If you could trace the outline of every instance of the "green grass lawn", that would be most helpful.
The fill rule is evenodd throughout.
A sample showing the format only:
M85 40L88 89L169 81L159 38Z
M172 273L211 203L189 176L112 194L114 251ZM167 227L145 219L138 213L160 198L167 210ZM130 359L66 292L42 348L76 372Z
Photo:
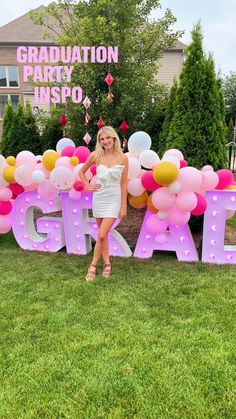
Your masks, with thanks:
M214 266L201 263L179 263L172 254L157 254L150 260L113 258L113 275L107 282L100 275L94 283L88 284L84 280L90 256L67 255L63 252L49 254L21 251L10 233L0 237L1 270L0 283L0 417L9 419L18 418L168 418L236 418L236 266Z

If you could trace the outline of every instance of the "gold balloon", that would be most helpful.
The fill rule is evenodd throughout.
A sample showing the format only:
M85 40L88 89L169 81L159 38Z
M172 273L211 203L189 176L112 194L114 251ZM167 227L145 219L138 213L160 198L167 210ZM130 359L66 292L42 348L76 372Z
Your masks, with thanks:
M16 162L16 158L13 156L9 156L6 158L6 162L11 166L15 166Z
M59 154L55 151L51 151L44 153L44 154L42 158L42 163L45 168L50 171L52 171L54 169L56 161L58 160L59 156Z
M147 208L154 213L157 213L158 211L158 209L153 205L152 200L152 195L150 195L147 200Z
M236 185L230 185L230 186L225 189L229 190L236 190Z
M138 196L129 195L128 198L129 204L133 207L137 209L143 208L145 207L147 202L148 196L147 192L146 191L142 194Z
M79 164L79 160L77 156L72 156L70 159L70 164L73 166L77 166Z
M14 176L15 170L16 170L14 166L9 166L7 167L3 170L2 175L5 181L11 183L16 183Z
M174 182L177 179L178 175L178 169L176 165L170 162L161 162L154 168L153 173L153 178L154 178L156 182L163 186L167 186Z

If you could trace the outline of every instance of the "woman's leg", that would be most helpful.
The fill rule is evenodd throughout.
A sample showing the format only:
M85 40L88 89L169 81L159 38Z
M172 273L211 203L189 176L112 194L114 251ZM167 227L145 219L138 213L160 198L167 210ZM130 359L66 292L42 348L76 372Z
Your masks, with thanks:
M110 231L114 223L115 219L116 218L103 218L100 224L98 234L97 241L94 249L94 253L93 257L92 264L95 265L97 264L102 254L105 264L109 264L109 251L108 238L108 234Z

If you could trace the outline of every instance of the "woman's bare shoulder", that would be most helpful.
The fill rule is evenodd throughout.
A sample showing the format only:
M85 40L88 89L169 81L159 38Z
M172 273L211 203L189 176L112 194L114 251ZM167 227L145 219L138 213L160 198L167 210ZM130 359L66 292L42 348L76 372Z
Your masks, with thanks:
M123 154L122 157L122 164L127 164L128 162L128 156L125 154Z

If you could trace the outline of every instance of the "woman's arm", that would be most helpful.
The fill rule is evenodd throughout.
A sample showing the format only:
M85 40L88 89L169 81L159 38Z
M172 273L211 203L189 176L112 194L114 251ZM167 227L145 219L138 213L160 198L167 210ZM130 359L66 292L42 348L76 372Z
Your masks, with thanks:
M91 167L94 162L94 160L95 152L91 152L87 160L82 167L79 172L79 176L81 180L86 187L89 191L95 191L99 189L100 189L101 185L97 184L91 185L88 180L85 174L90 167Z
M119 218L124 218L127 214L127 191L128 173L128 157L124 155L123 163L125 167L122 173L121 180L121 207L120 211Z

